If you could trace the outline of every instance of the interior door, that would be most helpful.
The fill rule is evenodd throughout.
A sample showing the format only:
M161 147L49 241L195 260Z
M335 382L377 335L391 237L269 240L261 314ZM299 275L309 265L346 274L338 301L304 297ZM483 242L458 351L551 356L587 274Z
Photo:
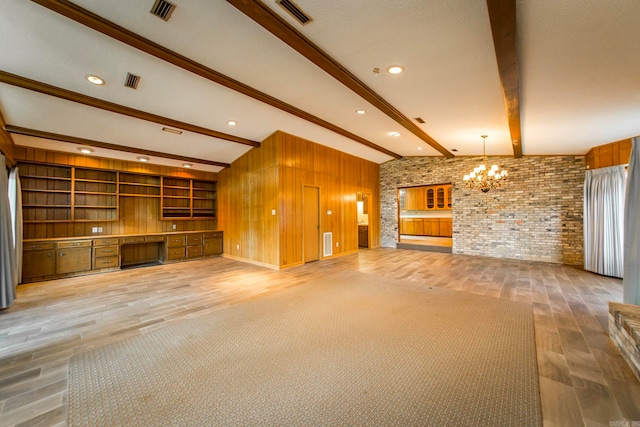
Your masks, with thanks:
M305 186L303 196L303 249L304 263L319 260L320 242L320 224L319 201L319 188L315 187L309 187Z

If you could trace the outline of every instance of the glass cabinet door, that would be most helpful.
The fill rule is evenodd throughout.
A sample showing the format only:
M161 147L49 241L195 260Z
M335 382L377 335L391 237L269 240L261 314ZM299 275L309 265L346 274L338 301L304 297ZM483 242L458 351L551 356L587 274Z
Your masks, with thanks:
M445 192L443 187L438 187L436 191L437 197L437 208L440 209L444 209L445 205Z
M433 209L434 207L434 189L432 188L428 188L426 192L427 209Z

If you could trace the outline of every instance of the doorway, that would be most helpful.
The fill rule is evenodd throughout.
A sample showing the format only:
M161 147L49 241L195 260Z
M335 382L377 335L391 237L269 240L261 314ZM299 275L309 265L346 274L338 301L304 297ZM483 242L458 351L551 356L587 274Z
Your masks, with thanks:
M319 200L319 187L303 187L303 257L305 263L319 260L320 242L320 223Z
M369 248L369 216L371 195L367 193L357 193L356 197L357 205L358 248L360 249Z

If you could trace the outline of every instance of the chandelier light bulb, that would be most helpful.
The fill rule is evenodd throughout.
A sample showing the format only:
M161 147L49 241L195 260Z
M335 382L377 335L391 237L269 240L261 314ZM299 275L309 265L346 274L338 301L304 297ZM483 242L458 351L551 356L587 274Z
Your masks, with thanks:
M506 178L508 174L506 170L500 170L499 165L492 165L490 169L487 169L486 162L487 159L485 141L488 135L481 135L483 142L483 156L485 163L480 164L479 167L474 168L473 172L467 175L464 175L464 188L479 190L485 193L493 189L501 190L507 187L508 182Z

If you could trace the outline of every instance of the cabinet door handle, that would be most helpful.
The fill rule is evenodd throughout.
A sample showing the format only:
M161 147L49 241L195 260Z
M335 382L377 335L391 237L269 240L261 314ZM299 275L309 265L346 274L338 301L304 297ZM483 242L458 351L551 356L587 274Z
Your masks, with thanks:
M65 253L63 252L62 251L60 255L62 256L65 256Z
M51 253L47 253L47 257L51 257Z

